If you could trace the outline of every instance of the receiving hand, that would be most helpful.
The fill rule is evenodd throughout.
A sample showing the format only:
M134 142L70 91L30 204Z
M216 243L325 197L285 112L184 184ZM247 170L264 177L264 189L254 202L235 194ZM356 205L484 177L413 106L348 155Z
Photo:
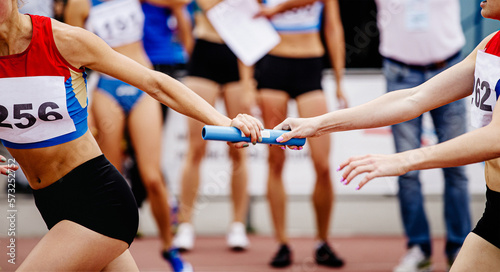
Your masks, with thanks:
M337 171L344 170L340 182L347 186L354 178L363 173L367 173L366 174L355 189L358 190L362 188L366 183L377 177L396 176L402 175L410 171L406 161L401 153L395 153L397 154L383 155L368 155L352 157L345 162L341 163Z
M285 133L280 136L277 140L277 142L285 142L293 138L300 138L315 137L320 136L317 130L317 125L318 119L313 117L314 118L288 118L273 128L276 130L290 130L290 132ZM287 146L291 149L296 150L301 150L302 148L295 146Z

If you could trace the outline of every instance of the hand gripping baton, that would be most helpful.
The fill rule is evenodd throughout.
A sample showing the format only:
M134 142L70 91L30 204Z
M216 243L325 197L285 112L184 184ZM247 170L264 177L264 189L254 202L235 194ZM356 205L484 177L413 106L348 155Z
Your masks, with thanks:
M202 130L202 138L205 140L212 140L232 142L250 142L251 138L244 135L238 128L234 127L217 126L205 125ZM280 145L303 146L307 140L304 138L293 138L285 142L280 143L275 140L283 134L290 131L282 130L277 130L265 129L261 131L262 140L263 141L259 143Z

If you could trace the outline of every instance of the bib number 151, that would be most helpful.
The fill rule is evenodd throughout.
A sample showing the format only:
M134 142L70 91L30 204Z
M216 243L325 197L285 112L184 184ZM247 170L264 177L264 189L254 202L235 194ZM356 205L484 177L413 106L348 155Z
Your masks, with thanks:
M19 120L19 122L11 124L4 121L8 118L9 114L9 110L4 106L0 104L0 127L11 128L12 130L14 124L17 128L24 129L28 128L32 126L36 123L37 119L33 114L37 114L39 120L46 121L54 121L58 120L63 119L63 116L59 113L51 110L60 108L57 104L53 102L44 102L39 106L37 110L33 110L33 106L31 103L21 104L14 104L12 113L15 120Z

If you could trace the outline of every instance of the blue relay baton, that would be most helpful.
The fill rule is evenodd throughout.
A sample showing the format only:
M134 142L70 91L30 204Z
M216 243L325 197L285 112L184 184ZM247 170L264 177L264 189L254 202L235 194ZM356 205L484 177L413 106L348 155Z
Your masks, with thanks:
M211 140L233 142L250 142L251 138L244 135L238 128L234 127L217 126L205 125L202 130L202 138L205 140ZM304 138L293 138L285 142L280 143L275 140L285 133L290 131L282 130L277 130L265 129L261 131L262 140L263 141L259 143L280 145L303 146L307 140Z

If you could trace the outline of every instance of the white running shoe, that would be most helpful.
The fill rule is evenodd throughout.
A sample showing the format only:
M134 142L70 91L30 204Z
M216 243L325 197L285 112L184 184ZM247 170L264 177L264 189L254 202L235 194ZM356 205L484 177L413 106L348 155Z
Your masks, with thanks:
M406 254L401 260L399 264L394 268L394 272L432 272L432 267L430 258L427 257L426 258L419 245L415 245L408 250Z
M233 250L238 251L245 250L249 245L249 241L246 234L246 228L244 224L240 222L233 222L230 226L229 231L227 235L227 245Z
M194 245L194 229L191 223L181 223L178 227L177 232L174 238L173 242L173 246L177 248L181 251L188 251L193 249Z
M180 271L185 272L194 272L193 266L189 263L188 262L184 262L184 266L182 270Z

